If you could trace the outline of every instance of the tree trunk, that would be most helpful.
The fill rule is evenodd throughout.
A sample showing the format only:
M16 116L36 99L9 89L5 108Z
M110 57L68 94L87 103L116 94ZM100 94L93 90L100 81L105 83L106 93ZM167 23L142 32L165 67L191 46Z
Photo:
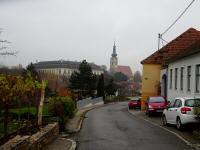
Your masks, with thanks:
M42 118L43 108L44 102L45 88L45 84L43 80L42 85L41 94L41 98L38 109L38 125L41 126L42 124Z
M4 116L4 137L6 137L8 133L7 129L8 131L8 115L9 111L8 102L5 101L4 106L5 106L4 109L5 109Z

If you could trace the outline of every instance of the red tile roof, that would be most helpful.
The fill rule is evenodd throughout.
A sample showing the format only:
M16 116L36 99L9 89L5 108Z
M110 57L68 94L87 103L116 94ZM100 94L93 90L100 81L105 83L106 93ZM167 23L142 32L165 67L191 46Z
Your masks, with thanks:
M200 53L200 38L199 40L192 44L189 48L185 49L182 53L179 53L173 57L169 59L168 59L167 63L175 61L179 59L181 59L188 56L193 55L197 53Z
M118 66L115 70L115 72L120 72L124 74L130 78L131 77L133 77L133 74L130 67L128 66Z
M193 28L191 28L189 29L175 39L173 40L163 47L148 57L141 62L143 64L160 64L165 65L167 61L168 60L172 58L177 55L177 54L182 53L190 47L196 42L200 39L200 31L197 30Z

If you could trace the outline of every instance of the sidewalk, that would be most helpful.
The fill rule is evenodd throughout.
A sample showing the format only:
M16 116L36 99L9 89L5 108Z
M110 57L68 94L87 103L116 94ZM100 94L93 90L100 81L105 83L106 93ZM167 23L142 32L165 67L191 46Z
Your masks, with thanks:
M45 150L75 150L75 147L74 148L74 149L73 149L74 143L74 142L69 139L64 138L60 137L59 137L56 139L50 144L44 148Z
M104 104L100 105L96 105L91 107L80 109L78 110L73 118L68 121L65 127L67 131L67 133L71 134L74 133L79 132L81 128L82 124L83 121L86 113L91 110L95 108L98 108L104 106ZM50 144L43 149L48 150L75 150L76 148L76 143L75 141L71 139L67 139L67 137L64 137L61 135Z
M170 132L182 140L187 144L193 147L194 147L199 150L200 148L200 140L192 134L192 130L191 132L190 128L185 129L184 131L180 131L176 129L176 127L172 125L168 126L162 126L161 120L161 116L155 116L149 117L145 114L146 113L142 111L138 109L139 110L135 109L132 109L134 110L128 110L130 114L134 115L134 116L144 120L169 132Z

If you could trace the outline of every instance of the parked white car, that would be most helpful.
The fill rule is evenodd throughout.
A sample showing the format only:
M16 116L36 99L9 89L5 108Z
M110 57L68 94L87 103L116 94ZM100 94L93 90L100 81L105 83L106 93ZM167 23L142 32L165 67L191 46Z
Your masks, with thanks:
M181 130L183 126L183 125L191 123L199 123L200 121L197 119L195 114L194 113L194 106L196 105L200 105L200 98L191 98L183 97L181 98L176 98L175 100L171 101L167 107L163 112L162 119L162 124L165 125L169 124L173 124L177 126L177 129Z

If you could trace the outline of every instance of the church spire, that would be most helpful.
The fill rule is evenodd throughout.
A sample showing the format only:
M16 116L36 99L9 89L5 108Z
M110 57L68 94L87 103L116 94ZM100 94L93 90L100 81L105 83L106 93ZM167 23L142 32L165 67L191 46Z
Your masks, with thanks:
M115 41L114 40L113 50L112 57L116 57L117 56L116 49Z

